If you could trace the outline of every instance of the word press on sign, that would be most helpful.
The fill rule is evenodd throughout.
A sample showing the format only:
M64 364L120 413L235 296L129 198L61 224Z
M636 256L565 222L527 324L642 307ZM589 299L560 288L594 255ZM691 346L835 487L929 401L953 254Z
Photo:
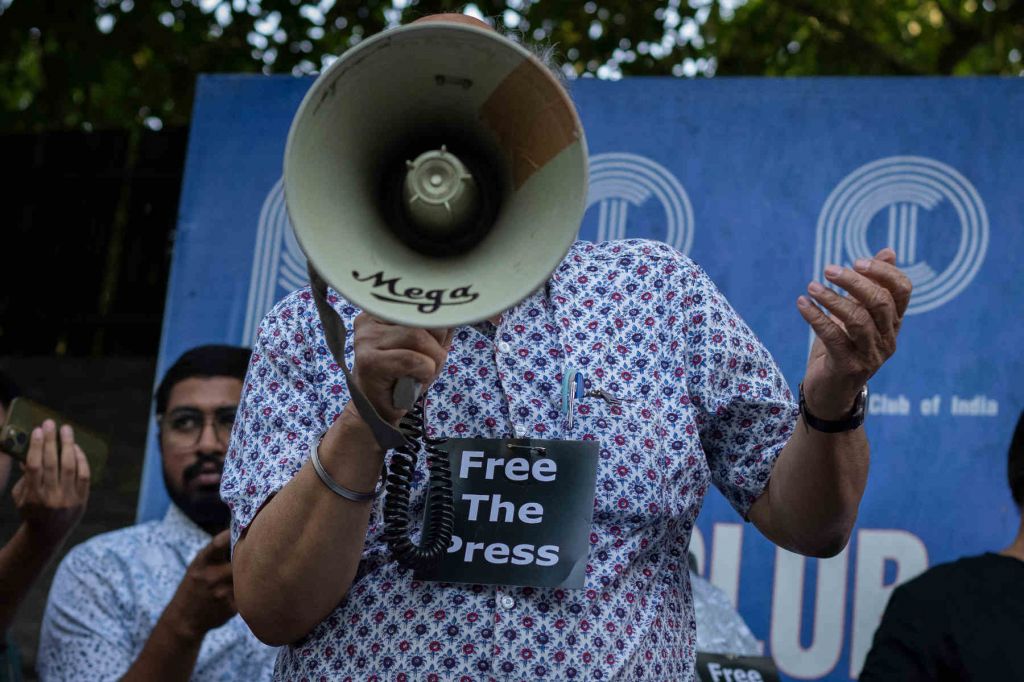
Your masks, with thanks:
M573 588L583 588L595 492L598 447L596 441L567 441L516 439L450 439L446 444L452 469L455 523L452 541L447 552L436 567L415 573L418 579L463 583Z

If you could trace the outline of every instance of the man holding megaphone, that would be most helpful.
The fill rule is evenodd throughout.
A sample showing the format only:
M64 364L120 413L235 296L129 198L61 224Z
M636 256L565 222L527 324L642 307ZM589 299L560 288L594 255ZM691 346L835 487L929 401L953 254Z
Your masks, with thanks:
M686 558L690 534L709 484L714 483L743 517L780 546L815 557L838 554L848 540L867 478L868 446L863 427L866 380L891 356L911 289L890 248L849 268L829 266L823 275L848 297L812 282L796 307L817 335L797 402L771 357L699 266L664 244L636 240L595 244L574 242L586 196L586 143L575 109L559 83L530 52L463 15L439 15L369 38L341 57L318 78L295 115L285 157L285 185L291 222L310 263L311 285L279 302L261 324L220 489L232 512L234 588L238 610L258 637L282 648L276 678L692 680L696 637Z

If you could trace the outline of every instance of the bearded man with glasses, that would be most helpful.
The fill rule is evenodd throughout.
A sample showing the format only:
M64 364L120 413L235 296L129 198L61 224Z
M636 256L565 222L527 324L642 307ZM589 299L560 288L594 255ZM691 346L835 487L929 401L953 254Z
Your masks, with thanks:
M227 529L231 514L218 495L221 473L251 351L231 346L202 346L186 352L165 374L155 394L155 404L164 481L172 503L163 519L95 537L73 549L62 562L53 583L43 622L38 658L40 680L268 680L272 674L277 651L260 643L236 613Z

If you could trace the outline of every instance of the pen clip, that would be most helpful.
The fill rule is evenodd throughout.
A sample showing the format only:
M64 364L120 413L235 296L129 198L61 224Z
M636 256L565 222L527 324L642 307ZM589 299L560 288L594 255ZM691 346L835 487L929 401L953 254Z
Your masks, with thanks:
M604 389L594 389L586 391L583 397L588 397L599 398L605 401L606 404L612 407L619 407L625 402L632 402L631 399L618 398Z

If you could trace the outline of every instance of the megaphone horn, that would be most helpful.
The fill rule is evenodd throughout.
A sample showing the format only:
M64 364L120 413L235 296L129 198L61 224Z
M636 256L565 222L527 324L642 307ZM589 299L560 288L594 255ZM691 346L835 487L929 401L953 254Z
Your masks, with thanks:
M587 151L582 127L569 97L557 80L528 50L493 31L459 23L427 22L396 28L367 39L345 53L321 74L304 98L289 131L284 164L284 184L289 215L298 241L313 268L346 299L378 318L413 327L452 327L493 317L519 302L545 281L573 243L586 205Z

